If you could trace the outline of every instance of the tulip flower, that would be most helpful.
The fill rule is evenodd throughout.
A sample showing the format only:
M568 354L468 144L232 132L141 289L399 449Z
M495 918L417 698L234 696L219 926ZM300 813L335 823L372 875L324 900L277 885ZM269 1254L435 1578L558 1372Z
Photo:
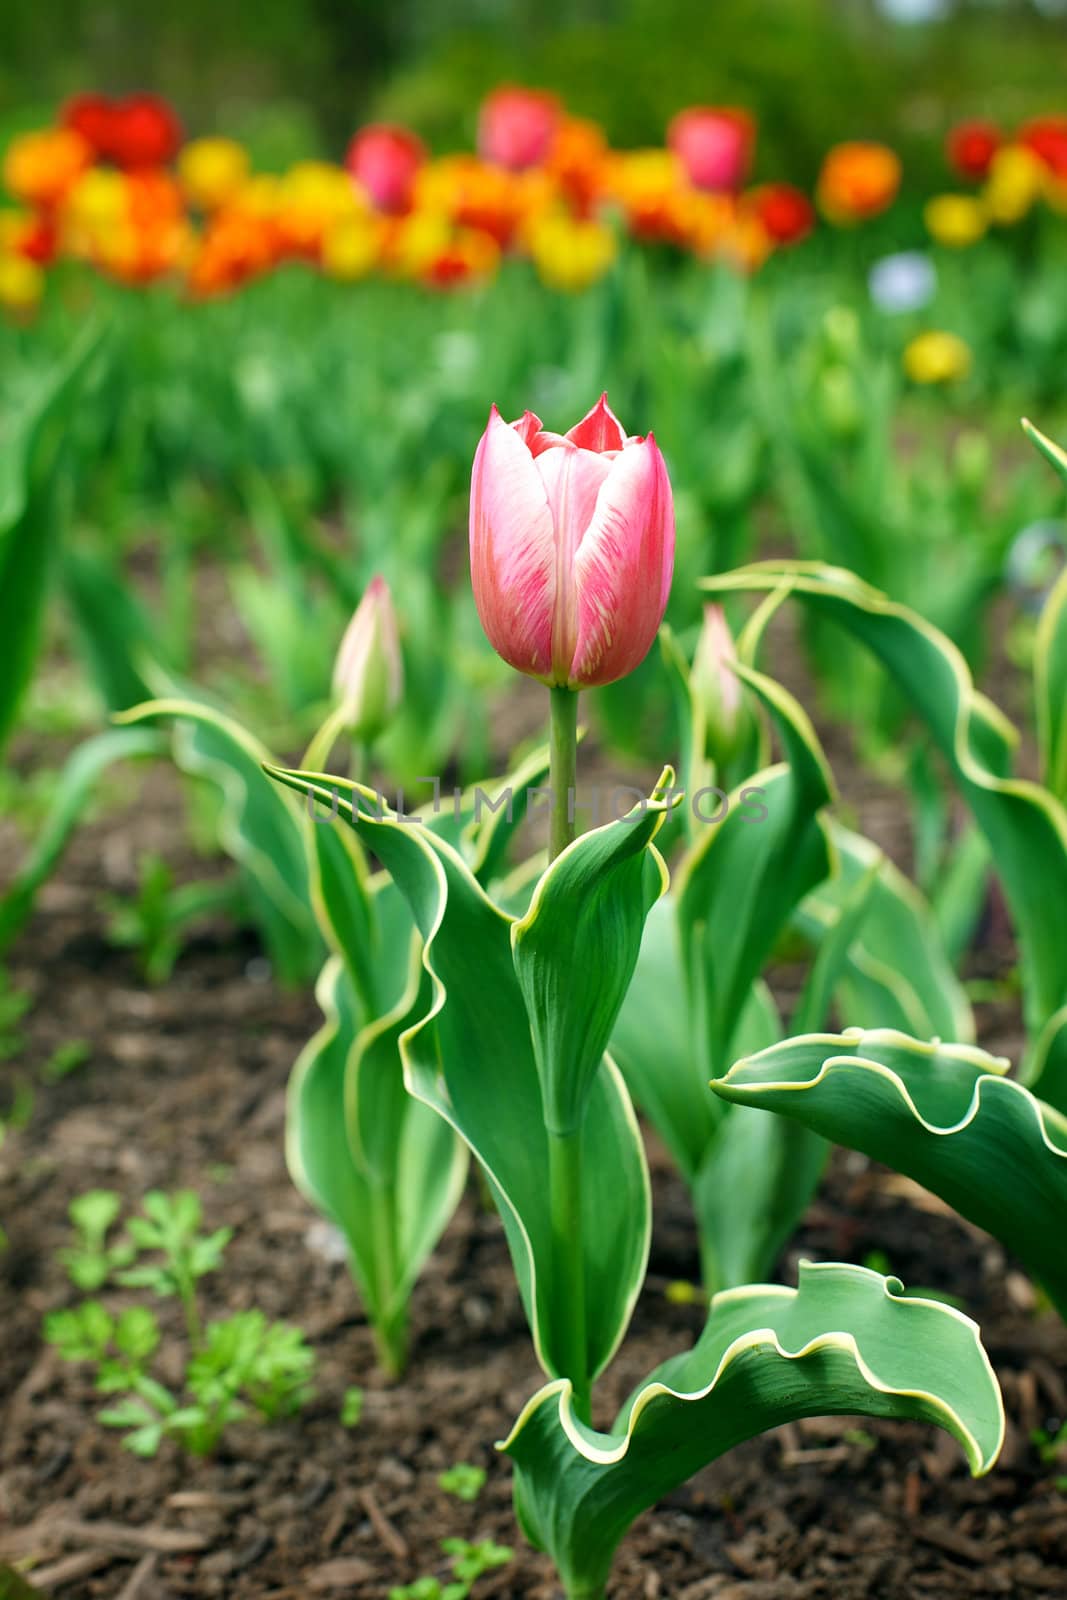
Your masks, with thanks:
M995 124L987 121L975 120L961 123L952 129L946 138L945 152L950 165L963 178L978 182L986 177L994 157L1003 142L1001 133Z
M1030 120L1020 129L1017 138L1017 143L1033 152L1053 176L1061 180L1067 179L1067 115L1047 115Z
M875 142L858 141L838 144L827 151L818 180L817 194L820 207L828 219L836 225L853 225L880 214L891 205L898 191L901 177L901 164L896 154L886 146Z
M403 214L408 210L415 176L426 158L425 148L417 136L405 128L386 124L364 126L353 138L346 153L345 164L350 175L368 195L377 209L388 214Z
M530 412L509 426L494 406L474 460L470 513L470 546L474 595L482 625L496 651L515 668L550 685L574 688L607 684L636 669L652 645L664 612L673 571L674 523L672 493L663 458L653 439L627 437L603 395L594 408L564 436L543 430L540 419Z
M547 92L512 86L502 86L488 96L481 107L478 130L478 150L484 159L496 165L515 172L543 164L551 154L562 115L560 103L555 96Z
M207 137L192 141L182 149L178 166L183 191L191 204L204 212L213 212L239 192L248 179L250 164L247 151L234 140L220 137Z
M907 346L903 355L903 363L907 376L914 382L921 385L935 385L955 381L967 375L971 366L971 351L966 342L956 335L942 330L929 330L915 337Z
M367 746L376 739L392 719L403 695L403 671L396 615L389 586L381 576L375 576L368 586L345 632L335 664L333 687L339 701L339 715L357 742Z
M13 139L4 154L1 176L4 186L15 199L30 206L48 209L58 205L92 161L92 151L85 139L73 129L49 129L26 132Z
M776 182L762 185L745 196L745 202L759 219L768 236L776 246L788 246L799 242L810 234L814 225L815 215L811 202L803 192L788 183Z
M975 243L986 233L987 217L982 202L969 195L945 194L933 197L925 205L923 215L928 232L940 244L949 248L965 248Z
M717 108L693 107L680 112L669 125L667 143L680 159L692 184L697 188L714 192L738 191L746 179L750 165L755 132L753 120L745 110L731 107Z
M61 126L75 131L87 142L96 157L110 160L113 152L115 124L115 107L113 102L103 95L87 93L75 96L64 105L59 119Z
M551 686L550 783L554 799L549 855L556 856L573 840L577 688L611 683L636 668L648 652L663 617L673 570L675 532L672 494L665 464L652 436L628 438L604 396L565 436L547 431L532 412L509 426L494 406L474 459L470 509L470 543L473 590L479 617L493 647L513 667Z
M119 102L113 107L109 152L118 165L128 169L163 166L172 160L181 143L182 130L174 111L162 98L151 94L134 94Z
M984 206L992 222L1002 226L1015 225L1025 217L1044 192L1047 179L1046 169L1040 158L1029 148L1022 145L1009 145L998 151L991 165L983 196Z

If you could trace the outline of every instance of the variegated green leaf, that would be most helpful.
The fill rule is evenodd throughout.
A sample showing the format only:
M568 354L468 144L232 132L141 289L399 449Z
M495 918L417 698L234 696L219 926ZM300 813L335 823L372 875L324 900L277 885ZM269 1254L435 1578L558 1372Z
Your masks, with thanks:
M445 1121L405 1091L398 1047L400 1034L423 1014L429 1002L429 979L419 963L418 939L410 937L407 987L390 1014L366 1020L345 965L338 955L326 962L316 992L326 1020L296 1061L289 1085L286 1142L291 1176L305 1197L344 1232L353 1270L376 1332L382 1361L389 1370L400 1371L405 1357L407 1305L414 1282L454 1211L464 1186L467 1152Z
M336 789L340 814L350 822L368 850L381 861L407 899L424 942L422 961L432 980L432 997L425 1015L406 1030L401 1041L407 1088L454 1126L480 1162L498 1203L539 1360L551 1374L565 1370L571 1314L561 1294L549 1196L549 1146L531 1028L512 954L513 919L495 907L456 850L426 827L382 813L374 796L321 775L270 769L279 782L324 800ZM649 1192L643 1151L630 1101L617 1069L607 1055L593 1079L581 1135L580 1230L584 1260L586 1371L595 1376L610 1359L625 1329L645 1270L649 1233ZM569 848L580 858L587 850L607 874L614 859L603 838L629 840L640 819L615 823L584 836ZM587 959L598 962L596 981L613 982L599 971L627 954L605 946ZM553 917L567 913L560 896L546 896ZM620 895L634 892L627 873L616 882ZM645 814L664 811L664 802L649 802ZM577 879L588 893L591 880L579 872Z
M839 1034L810 1034L789 1040L740 1061L711 1087L725 1100L780 1113L836 1142L855 1148L909 1176L942 1197L964 1215L1001 1239L1043 1284L1063 1313L1067 1316L1067 1259L1062 1244L1067 1220L1067 1118L1004 1074L1008 1063L968 1045L925 1044L893 1030L852 1030Z
M1067 811L1054 794L1034 783L1011 775L1011 753L1017 735L1001 713L975 689L967 664L954 644L916 613L892 601L847 572L816 563L772 561L703 581L705 589L769 589L796 595L817 613L838 620L879 658L923 720L950 767L962 793L987 838L1017 925L1024 969L1026 1020L1033 1042L1067 999L1067 941L1062 937L1063 907L1067 902ZM1041 1093L1042 1059L1035 1052L1028 1063L1027 1079Z
M705 1329L693 1350L666 1362L632 1395L609 1433L597 1432L574 1417L567 1381L549 1384L531 1399L501 1449L514 1460L516 1510L527 1537L554 1559L569 1600L602 1600L617 1545L637 1516L704 1466L742 1441L788 1421L815 1415L858 1414L923 1421L941 1426L960 1443L973 1474L989 1470L1001 1447L1005 1421L999 1389L974 1322L941 1303L902 1295L900 1284L858 1266L805 1264L797 1290L765 1285L731 1290L714 1297Z

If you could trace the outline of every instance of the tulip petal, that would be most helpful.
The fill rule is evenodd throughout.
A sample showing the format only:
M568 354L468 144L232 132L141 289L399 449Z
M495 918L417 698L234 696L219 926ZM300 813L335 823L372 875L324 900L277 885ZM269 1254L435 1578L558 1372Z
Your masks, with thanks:
M608 403L605 391L594 407L576 424L568 432L566 437L581 448L596 452L621 450L627 442L625 432Z
M545 487L522 436L504 421L494 405L473 464L470 515L470 545L472 584L479 618L493 648L516 669L547 680L551 675L552 623L557 581L553 522Z
M611 470L598 495L594 516L578 549L574 564L574 581L577 594L577 637L568 680L577 687L607 684L637 668L652 645L663 616L673 573L674 549L674 515L670 485L662 456L651 435L632 443L611 460Z
M555 601L551 652L553 681L562 684L568 681L578 633L578 610L574 571L576 556L582 540L594 517L601 488L609 476L615 456L598 454L564 441L561 447L546 450L536 458L535 467L544 484L554 528L556 571Z

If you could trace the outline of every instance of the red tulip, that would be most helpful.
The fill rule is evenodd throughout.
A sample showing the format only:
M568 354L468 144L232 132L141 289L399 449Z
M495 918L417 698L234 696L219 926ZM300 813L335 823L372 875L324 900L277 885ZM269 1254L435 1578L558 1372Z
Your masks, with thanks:
M415 175L426 159L425 147L415 134L403 127L383 124L372 124L361 129L349 144L345 164L350 174L367 193L378 210L391 214L402 214L409 209Z
M107 97L97 94L83 94L74 97L65 104L60 115L60 124L79 133L97 157L111 159L115 127L115 107Z
M175 114L161 97L146 93L132 95L117 103L113 109L110 153L119 166L129 169L164 166L172 160L181 143L182 130Z
M550 93L513 86L503 86L490 94L482 104L478 132L478 149L484 159L496 165L515 171L544 164L551 152L562 116L562 108L557 98Z
M741 187L750 167L756 128L749 114L742 109L729 107L719 108L694 107L681 111L669 125L667 143L680 159L692 184L697 188L714 192L735 191Z
M995 155L1002 142L1002 136L995 124L980 119L960 123L949 132L946 141L946 155L950 165L961 177L978 182L985 178Z
M627 437L604 397L564 436L543 430L540 420L529 411L509 427L494 406L474 460L470 512L470 542L473 591L479 616L493 648L515 668L550 685L574 688L607 684L634 670L648 653L663 616L672 578L675 534L672 492L663 458L652 437Z
M1067 116L1052 114L1033 119L1021 128L1017 136L1017 143L1030 149L1057 178L1067 179Z
M768 235L775 244L785 246L799 242L812 231L815 215L812 203L802 191L786 183L770 183L755 189L746 199Z

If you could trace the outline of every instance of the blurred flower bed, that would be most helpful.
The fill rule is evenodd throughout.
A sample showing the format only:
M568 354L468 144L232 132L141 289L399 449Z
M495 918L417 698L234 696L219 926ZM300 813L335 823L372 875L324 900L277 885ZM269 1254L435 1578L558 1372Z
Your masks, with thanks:
M5 150L2 177L11 205L0 212L0 307L11 317L30 320L42 302L50 269L72 259L134 289L164 281L191 300L227 294L293 261L344 282L378 275L441 290L489 281L507 255L527 258L550 289L578 292L608 274L625 239L752 273L820 228L853 229L891 211L900 190L903 164L894 149L872 141L843 140L826 151L812 197L787 182L750 182L758 131L754 117L740 106L689 107L672 118L661 147L614 150L598 123L571 116L556 95L507 85L492 91L480 108L476 151L433 156L412 130L389 124L366 125L353 136L342 163L302 160L280 174L256 171L244 146L222 135L186 140L176 110L155 95L79 95L63 106L55 125L15 136ZM921 216L930 241L948 251L967 251L992 230L1014 229L1040 207L1057 217L1067 212L1067 115L1040 116L1011 131L975 121L953 127L945 143L946 191L928 197ZM916 352L907 369L918 382L961 373L961 356L943 345Z

